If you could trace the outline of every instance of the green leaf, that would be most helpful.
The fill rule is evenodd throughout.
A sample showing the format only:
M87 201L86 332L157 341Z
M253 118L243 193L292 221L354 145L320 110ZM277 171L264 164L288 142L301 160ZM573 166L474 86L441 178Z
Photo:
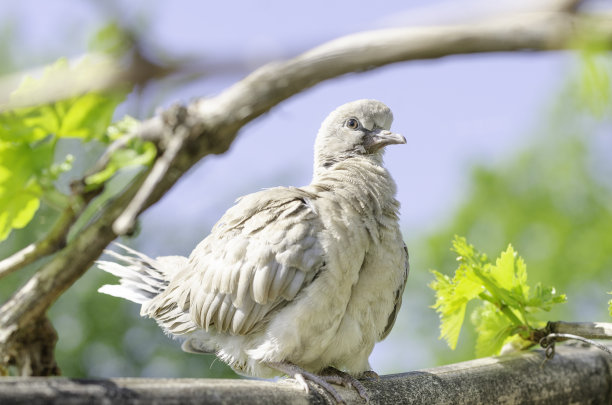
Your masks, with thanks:
M514 326L504 314L499 311L494 305L488 302L483 302L472 314L471 320L475 327L478 334L476 344L476 357L485 357L499 354L503 346L513 333Z
M147 166L152 162L156 155L156 149L153 143L147 142L143 142L140 146L134 149L121 149L114 152L105 168L101 171L87 177L86 176L85 183L89 186L98 186L110 179L115 173L121 169L126 167L142 165Z
M539 311L549 311L554 304L566 302L567 299L565 294L558 294L554 287L543 287L539 282L535 288L535 292L529 299L526 306L526 310L530 312Z
M609 313L612 318L612 300L610 300L609 303ZM612 296L612 291L607 294L611 294Z
M114 151L104 169L85 178L85 183L92 189L97 187L112 177L116 172L125 167L138 166L149 166L154 159L157 153L157 149L153 143L144 141L139 138L131 138L123 148ZM110 140L115 140L133 131L140 122L132 117L126 116L124 119L114 124L108 128L107 135Z
M4 240L13 228L22 228L30 222L40 205L40 198L43 194L56 193L54 182L60 173L71 168L71 158L67 156L64 161L54 166L53 161L57 138L74 137L88 141L94 139L104 142L109 140L106 132L116 107L125 97L127 89L102 94L94 92L75 96L59 101L47 104L9 109L0 112L0 240ZM11 94L9 105L27 105L50 91L58 77L74 77L74 81L83 80L95 80L96 71L105 67L87 58L71 67L65 59L61 59L46 69L40 78L25 77L19 88ZM116 165L126 165L125 161L140 162L150 160L152 155L151 146L137 145L133 156L118 156Z
M457 253L457 260L463 263L474 266L482 265L487 263L488 259L486 255L479 252L474 248L474 246L468 243L466 238L455 235L455 236L452 242L452 246L451 250Z
M104 93L94 92L74 96L57 102L29 107L16 108L0 113L0 139L16 142L33 142L44 138L49 135L60 137L73 137L89 139L99 139L103 137L110 123L116 106L124 100L128 89ZM42 96L52 88L53 83L57 78L74 77L74 81L95 80L95 73L108 67L105 62L85 58L84 60L71 67L65 59L61 59L45 69L43 75L39 78L26 77L18 88L11 94L10 101L19 104L34 100Z
M441 330L440 338L445 339L451 349L455 349L464 319L466 307L468 302L476 297L482 290L482 286L466 275L465 270L459 269L452 281L449 277L436 271L432 271L436 279L428 285L436 292L436 301L433 306L439 314L441 322L440 328Z
M133 41L129 33L122 29L119 25L114 22L111 22L96 32L89 42L89 48L91 51L104 53L119 56L123 55L133 44Z
M50 166L53 160L54 143L50 140L33 146L26 144L9 143L0 141L0 241L6 239L12 229L25 227L29 223L40 206L40 197L43 192L39 179L43 174L44 168Z
M44 105L44 106L5 111L0 114L0 140L14 142L22 142L26 143L35 142L57 132L59 128L59 120L52 106Z
M134 131L140 125L140 121L128 115L127 114L124 118L114 123L107 128L107 134L110 140L113 141Z
M506 251L502 252L500 256L496 261L495 266L490 272L501 288L509 290L514 286L515 271L514 266L516 253L511 245L509 245Z
M72 137L85 138L85 140L89 140L93 138L101 140L105 133L112 119L115 108L124 99L124 95L120 94L108 94L90 93L82 96L60 102L65 109L64 115L60 117L61 125L57 133L58 137Z
M527 275L525 263L522 258L518 256L511 244L507 248L496 261L495 266L490 271L493 276L499 284L500 287L506 290L514 292L514 294L518 300L525 301L528 294L529 288L527 285Z
M465 238L455 236L452 250L458 254L459 266L456 270L453 279L434 270L435 280L429 285L436 293L436 301L433 306L439 314L441 322L441 338L445 339L453 350L456 346L465 315L468 302L474 299L481 299L481 304L472 315L472 320L478 333L477 352L481 355L496 354L507 340L519 333L518 339L531 336L532 326L538 322L529 313L549 310L553 304L565 301L565 296L556 293L554 288L537 285L532 297L529 293L526 265L511 245L500 255L495 264L491 264L486 256L469 244Z

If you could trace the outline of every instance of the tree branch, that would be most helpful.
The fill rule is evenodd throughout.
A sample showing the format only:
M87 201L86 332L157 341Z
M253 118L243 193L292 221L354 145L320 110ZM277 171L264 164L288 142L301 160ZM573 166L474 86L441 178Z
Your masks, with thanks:
M549 322L544 330L548 333L567 334L577 335L589 339L612 339L612 323L596 322L568 322L558 321L556 322Z
M523 404L609 404L612 400L612 362L604 352L582 347L560 346L554 359L546 361L542 350L476 360L407 373L383 376L378 380L361 380L370 395L370 404ZM332 402L315 388L308 395L297 384L290 381L275 382L250 380L118 378L112 379L78 379L2 378L0 382L0 402L29 404L48 403L112 403L118 405L150 403L213 404L323 404ZM364 404L362 400L354 390L338 387L338 391L348 404Z
M65 208L49 233L45 238L29 245L15 253L9 257L0 261L0 279L47 255L51 254L59 250L65 246L66 237L79 212L75 212L74 206L70 205Z
M612 16L591 17L562 13L537 13L533 14L520 14L512 17L479 24L451 26L389 29L355 34L334 40L285 62L265 65L215 98L201 100L195 106L208 126L231 127L247 122L262 114L281 101L322 81L348 73L366 71L385 65L402 61L431 59L454 55L480 53L522 51L543 51L571 49L572 41L580 33L588 33L590 39L612 41Z
M179 107L175 107L179 113L174 114L170 114L170 118L179 117L179 119L169 136L166 137L167 141L162 155L157 158L149 175L130 203L119 217L115 221L113 225L113 231L119 235L127 233L132 230L139 213L143 211L151 194L167 174L171 166L183 148L191 131L185 128L181 121L185 119L186 109Z
M104 207L99 217L76 237L48 263L40 270L0 308L0 353L8 350L7 346L11 345L11 337L21 328L40 319L55 300L87 270L104 249L115 237L110 225L123 210L143 182L146 173L141 173L135 180L120 196Z
M190 128L192 142L186 142L183 147L199 159L210 153L222 153L226 151L240 128L282 101L322 81L352 72L362 72L395 62L438 58L450 55L527 50L549 51L572 48L571 40L588 27L591 39L612 41L612 16L598 17L576 16L570 13L554 13L523 14L497 21L461 26L389 29L359 33L336 39L285 62L268 64L257 70L216 97L197 101L188 106L188 117L194 126L200 127L198 132ZM119 223L114 226L118 232L126 232L130 227ZM155 181L162 190L168 186L161 181ZM129 216L134 219L133 209ZM158 118L153 118L158 125Z

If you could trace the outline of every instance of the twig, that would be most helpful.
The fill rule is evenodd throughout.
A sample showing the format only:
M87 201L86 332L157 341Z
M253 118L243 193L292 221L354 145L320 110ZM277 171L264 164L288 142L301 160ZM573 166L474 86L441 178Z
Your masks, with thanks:
M555 343L560 340L566 340L568 339L581 341L582 342L596 347L602 350L611 355L612 355L612 352L607 346L590 339L588 339L582 336L565 333L551 333L546 336L540 340L539 344L545 349L546 359L553 359L555 352Z
M158 158L141 187L120 216L113 222L113 231L118 235L122 235L128 233L133 227L139 213L144 210L148 201L156 188L166 175L171 166L183 148L190 133L189 129L183 127L183 121L186 115L185 108L177 107L181 113L175 114L173 118L178 118L179 122L173 125L173 135L169 137L168 142L162 155Z
M568 322L558 321L556 322L548 322L545 331L549 334L566 334L577 335L589 339L612 339L612 323L594 322Z
M48 235L43 239L27 246L7 258L0 261L0 279L47 255L51 254L59 250L65 246L66 237L77 215L71 205L64 210Z
M612 323L592 322L569 322L557 321L555 322L548 322L546 327L541 330L537 330L534 335L541 347L546 348L546 360L551 359L555 353L555 345L556 341L569 339L578 340L598 348L612 355L612 351L606 346L591 339L612 339Z
M96 173L104 170L110 161L114 153L121 149L126 148L133 139L137 138L155 143L159 149L162 135L162 121L156 117L143 122L135 131L126 134L117 139L110 144L92 167L86 174L85 178Z
M584 1L585 0L560 0L558 5L557 6L558 11L575 12L578 8Z
M102 171L106 168L109 163L111 159L113 154L119 150L125 148L130 142L132 140L137 137L137 133L129 133L119 138L111 143L105 150L85 176L86 177Z

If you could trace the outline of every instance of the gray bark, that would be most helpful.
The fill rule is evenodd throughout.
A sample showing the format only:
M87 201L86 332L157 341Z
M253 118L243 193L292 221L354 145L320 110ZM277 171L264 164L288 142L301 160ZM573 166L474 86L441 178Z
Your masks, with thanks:
M542 350L532 352L481 359L429 369L400 374L383 376L378 380L363 380L374 404L612 404L612 357L599 350L582 346L559 345L555 357L546 361ZM0 378L0 403L25 404L202 404L314 404L330 403L328 399L315 389L308 395L290 380L277 382L246 380L122 378L93 380L58 378ZM344 388L338 388L346 403L363 403L357 392Z

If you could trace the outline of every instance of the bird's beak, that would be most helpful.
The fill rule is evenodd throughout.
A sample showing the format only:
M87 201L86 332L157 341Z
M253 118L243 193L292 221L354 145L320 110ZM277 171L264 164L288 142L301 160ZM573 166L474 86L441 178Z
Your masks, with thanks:
M379 149L388 145L395 144L406 144L406 138L399 134L386 130L376 130L378 131L373 131L366 141L366 147L370 152L375 151Z

